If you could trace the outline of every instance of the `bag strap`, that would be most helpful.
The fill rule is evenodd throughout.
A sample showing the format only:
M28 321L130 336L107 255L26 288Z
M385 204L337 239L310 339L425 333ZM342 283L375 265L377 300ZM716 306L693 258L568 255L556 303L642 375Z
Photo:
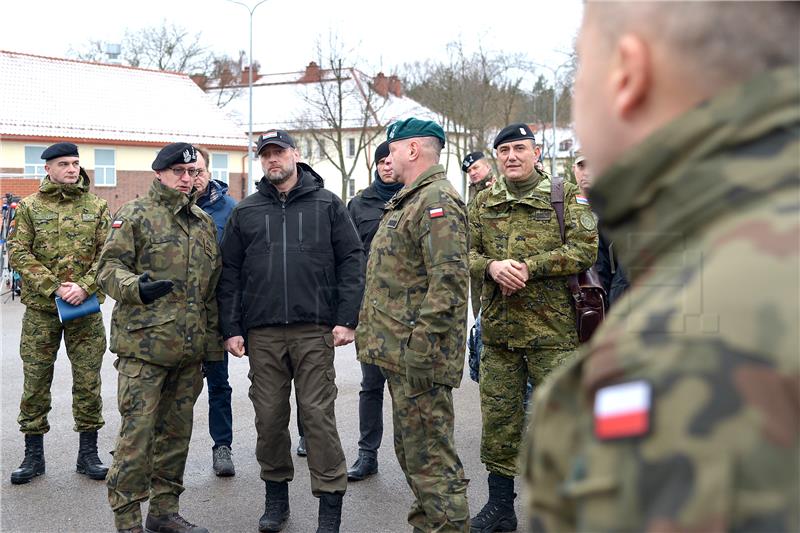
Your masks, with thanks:
M551 187L550 202L555 211L559 226L562 243L566 244L565 235L564 210L564 185L563 178L555 176L551 177Z

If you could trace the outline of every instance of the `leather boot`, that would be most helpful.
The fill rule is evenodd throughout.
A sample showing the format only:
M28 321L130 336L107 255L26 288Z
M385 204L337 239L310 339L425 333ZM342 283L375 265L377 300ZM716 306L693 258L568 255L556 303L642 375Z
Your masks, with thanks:
M45 461L43 449L43 435L31 435L25 434L25 455L20 467L13 471L11 475L11 484L23 484L28 482L35 477L45 473Z
M513 492L514 486L514 479L496 474L490 473L488 478L489 494L489 500L483 508L471 521L470 532L475 533L508 532L517 530L517 519L514 509L514 500L517 495Z
M282 482L266 481L265 510L259 521L259 532L276 532L280 531L286 526L290 513L288 494L288 482Z
M363 451L359 451L359 456L357 460L347 472L348 481L360 481L377 473L378 471L378 464L376 456Z
M177 513L171 513L163 516L156 516L148 514L145 524L145 529L146 533L209 533L207 529L193 524L189 522Z
M90 432L81 432L79 439L79 451L76 466L77 472L85 475L94 480L104 480L108 471L108 467L104 466L98 457L97 446L97 431Z
M306 457L307 455L306 444L305 437L300 437L298 445L296 449L296 454L301 457Z
M336 493L322 493L319 499L318 524L317 533L339 533L341 521L341 515L343 495Z

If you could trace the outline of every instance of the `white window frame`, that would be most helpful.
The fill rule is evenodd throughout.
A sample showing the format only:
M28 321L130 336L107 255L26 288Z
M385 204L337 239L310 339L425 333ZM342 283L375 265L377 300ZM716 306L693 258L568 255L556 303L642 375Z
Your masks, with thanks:
M94 178L93 182L96 187L114 187L117 185L116 166L116 150L112 148L95 148L94 151L95 162L94 169ZM114 161L111 165L105 164L98 164L97 160L98 152L110 152ZM102 176L102 180L98 179L101 174Z
M27 158L29 149L33 151L43 152L48 146L32 145L25 145L24 150L24 156L25 158L23 170L24 175L28 177L36 177L43 178L48 174L44 168L45 162L40 156L38 159L41 163L29 163ZM30 167L32 167L32 172L28 172Z
M349 158L351 158L355 157L356 147L356 142L355 138L351 138L353 137L347 139L347 153Z
M211 172L211 179L216 179L226 184L229 184L229 157L228 153L211 153L211 159L209 171ZM217 166L217 162L223 157L225 162L224 166Z

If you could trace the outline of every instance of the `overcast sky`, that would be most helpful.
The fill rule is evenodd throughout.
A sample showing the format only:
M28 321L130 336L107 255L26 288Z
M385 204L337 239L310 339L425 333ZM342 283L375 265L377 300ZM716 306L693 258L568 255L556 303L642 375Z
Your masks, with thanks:
M403 64L426 59L445 59L447 44L460 39L471 53L481 45L485 50L525 54L529 60L556 66L566 59L564 53L572 48L582 12L582 0L518 0L502 2L487 0L404 0L380 3L373 0L268 0L256 9L253 19L253 56L262 66L262 72L282 72L302 70L315 56L315 38L326 39L331 32L338 35L346 47L356 51L363 69L391 72ZM225 0L136 0L129 2L102 0L3 0L0 9L3 26L0 36L0 49L59 57L65 57L70 47L79 48L90 39L119 43L125 29L160 25L165 20L200 32L208 46L216 52L236 56L239 50L248 50L248 10ZM252 7L258 0L240 0Z

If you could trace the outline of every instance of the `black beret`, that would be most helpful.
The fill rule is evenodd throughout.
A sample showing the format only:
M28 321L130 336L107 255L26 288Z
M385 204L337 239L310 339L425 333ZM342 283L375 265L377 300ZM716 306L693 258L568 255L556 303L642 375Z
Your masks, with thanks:
M79 157L78 148L75 144L67 142L60 142L50 146L42 152L41 159L46 161L61 157Z
M390 143L405 139L423 137L435 137L439 139L443 148L447 142L443 128L437 123L433 121L423 120L417 119L412 117L401 121L397 121L389 127L387 134L387 142Z
M386 140L380 144L376 147L374 154L374 160L376 164L382 159L386 158L390 153L389 144Z
M284 130L270 130L259 136L256 154L258 155L267 144L274 144L286 148L296 148L296 144L292 137Z
M151 168L156 171L163 170L175 164L184 164L196 162L197 158L197 154L196 150L191 144L185 143L173 143L166 146L160 150L152 164Z
M533 133L528 125L523 123L517 123L506 126L499 132L494 141L493 148L497 148L501 144L512 141L524 139L529 139L535 142L535 138Z
M462 163L461 168L463 172L467 172L470 167L477 161L481 159L485 158L485 154L481 151L478 151L467 154Z

